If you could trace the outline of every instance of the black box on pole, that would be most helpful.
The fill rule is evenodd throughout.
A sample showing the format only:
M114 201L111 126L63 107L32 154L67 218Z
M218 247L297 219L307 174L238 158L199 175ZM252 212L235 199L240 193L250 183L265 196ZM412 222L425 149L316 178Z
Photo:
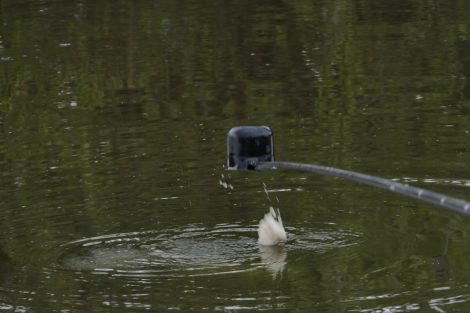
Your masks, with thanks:
M273 132L269 126L239 126L238 127L234 127L228 132L227 141L228 163L228 170L246 170L255 169L257 162L274 162Z

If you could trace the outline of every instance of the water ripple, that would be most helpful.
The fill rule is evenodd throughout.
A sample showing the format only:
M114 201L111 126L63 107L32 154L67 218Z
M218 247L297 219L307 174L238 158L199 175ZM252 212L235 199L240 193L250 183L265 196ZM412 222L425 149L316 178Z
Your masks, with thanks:
M190 274L195 275L210 275L243 272L256 267L258 257L256 239L252 236L256 229L243 227L235 225L222 224L210 229L196 225L190 225L185 227L165 230L165 232L153 231L113 234L82 239L62 245L65 250L59 260L60 266L65 269L84 271L92 271L97 274L111 274L115 276L149 276L164 275L177 276Z
M249 227L236 224L219 224L211 228L204 227L200 225L193 225L161 231L149 231L112 234L81 239L61 245L63 250L58 260L58 267L65 270L80 271L88 271L98 275L110 275L118 277L133 277L137 278L160 276L171 277L217 275L226 275L252 271L262 268L268 268L275 279L284 269L288 251L307 250L322 252L332 249L346 247L357 243L359 235L351 231L339 230L312 229L305 227L288 227L289 239L285 246L275 247L264 247L258 246L256 239L257 224Z

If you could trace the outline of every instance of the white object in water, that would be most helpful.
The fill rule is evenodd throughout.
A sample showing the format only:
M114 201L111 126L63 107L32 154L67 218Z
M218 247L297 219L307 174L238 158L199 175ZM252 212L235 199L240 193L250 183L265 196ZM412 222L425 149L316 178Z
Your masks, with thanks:
M282 221L279 210L275 211L274 207L270 207L270 211L266 214L265 214L264 218L260 220L258 230L258 244L266 246L272 246L277 245L286 241L287 237Z

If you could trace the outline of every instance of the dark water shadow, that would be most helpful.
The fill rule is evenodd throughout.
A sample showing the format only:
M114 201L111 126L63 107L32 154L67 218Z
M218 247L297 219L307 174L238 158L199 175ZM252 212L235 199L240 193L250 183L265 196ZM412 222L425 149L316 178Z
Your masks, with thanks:
M13 275L14 271L14 266L10 258L6 253L0 245L0 284L4 285L5 284L12 280Z

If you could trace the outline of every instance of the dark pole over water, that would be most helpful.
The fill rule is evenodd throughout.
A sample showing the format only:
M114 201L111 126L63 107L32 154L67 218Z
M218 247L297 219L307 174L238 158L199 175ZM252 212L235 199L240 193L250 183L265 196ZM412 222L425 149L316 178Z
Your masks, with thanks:
M465 215L470 216L470 203L466 201L430 191L378 177L332 167L310 164L306 164L287 162L278 162L274 160L274 147L273 134L270 128L266 126L244 126L240 127L235 127L230 130L228 136L228 168L231 170L253 170L284 169L301 171L314 173L342 178L383 189L384 189L439 206Z

